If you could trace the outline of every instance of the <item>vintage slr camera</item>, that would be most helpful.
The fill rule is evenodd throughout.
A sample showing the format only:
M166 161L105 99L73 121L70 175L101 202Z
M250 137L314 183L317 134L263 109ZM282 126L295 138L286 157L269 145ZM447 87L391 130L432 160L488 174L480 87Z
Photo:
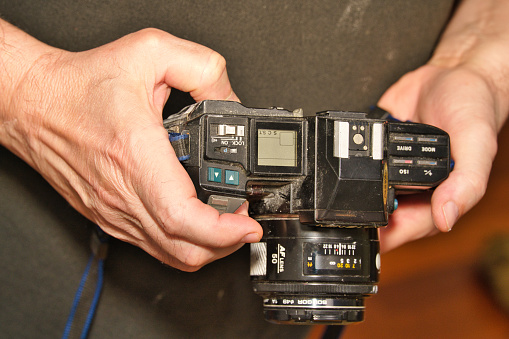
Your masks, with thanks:
M364 316L364 297L376 293L380 264L378 227L387 225L389 216L397 206L396 193L429 190L448 177L450 169L450 147L448 134L435 127L422 124L371 119L364 113L328 111L304 118L302 110L290 111L279 108L262 109L247 108L236 102L222 101L203 101L188 107L163 121L175 151L194 182L199 198L221 212L233 212L247 199L250 215L262 225L265 234L259 243L251 244L251 276L254 291L263 297L265 319L271 322L297 324L343 324L362 321Z

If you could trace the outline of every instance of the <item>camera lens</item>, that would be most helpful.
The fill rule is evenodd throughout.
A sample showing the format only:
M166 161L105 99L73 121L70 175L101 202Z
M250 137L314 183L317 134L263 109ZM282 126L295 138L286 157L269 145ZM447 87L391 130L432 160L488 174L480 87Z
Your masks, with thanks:
M251 244L251 277L254 291L264 298L264 313L266 320L277 323L308 324L333 324L338 325L362 321L364 317L364 300L367 295L376 294L379 270L379 251L378 232L376 228L323 227L303 224L297 219L283 219L281 220L259 220L264 230L264 236L259 243Z

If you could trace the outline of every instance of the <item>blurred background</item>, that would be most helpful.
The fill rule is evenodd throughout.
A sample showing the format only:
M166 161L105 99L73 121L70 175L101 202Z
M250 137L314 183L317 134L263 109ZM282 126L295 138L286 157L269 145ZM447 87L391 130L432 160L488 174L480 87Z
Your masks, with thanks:
M486 195L480 203L459 221L449 233L415 241L382 256L382 270L378 294L366 300L365 322L346 327L341 339L386 338L463 338L485 338L496 339L509 338L509 141L509 125L506 125L499 135L499 151L495 161ZM315 336L320 333L321 328L317 327L314 332Z

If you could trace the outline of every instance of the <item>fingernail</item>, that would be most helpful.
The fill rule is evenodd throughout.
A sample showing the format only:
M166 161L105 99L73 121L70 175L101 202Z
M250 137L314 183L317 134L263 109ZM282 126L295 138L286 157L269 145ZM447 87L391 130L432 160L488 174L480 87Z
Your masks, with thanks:
M449 232L458 219L459 211L457 206L453 201L449 201L443 205L442 209L446 223L446 225Z
M254 243L259 242L260 238L260 237L258 233L250 233L243 237L241 241L243 243Z
M247 200L246 201L240 205L240 206L235 212L235 213L247 216L249 216L248 213L249 204Z

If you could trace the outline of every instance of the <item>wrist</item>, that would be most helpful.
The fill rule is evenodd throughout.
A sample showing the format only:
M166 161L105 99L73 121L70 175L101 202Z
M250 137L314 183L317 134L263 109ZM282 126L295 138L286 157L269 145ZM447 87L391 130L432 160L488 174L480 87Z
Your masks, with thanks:
M0 19L0 62L2 69L0 76L0 87L2 91L0 98L0 143L8 148L29 163L27 151L28 138L31 131L35 126L29 127L34 117L34 110L26 108L30 106L37 107L41 103L32 95L40 89L33 80L33 75L43 62L58 50L39 41L6 22Z
M429 64L444 69L461 69L475 75L489 87L496 105L495 109L497 114L496 128L500 129L509 114L509 60L507 56L509 52L509 27L506 23L509 15L509 2L504 0L464 0L459 7L453 18L442 36Z

